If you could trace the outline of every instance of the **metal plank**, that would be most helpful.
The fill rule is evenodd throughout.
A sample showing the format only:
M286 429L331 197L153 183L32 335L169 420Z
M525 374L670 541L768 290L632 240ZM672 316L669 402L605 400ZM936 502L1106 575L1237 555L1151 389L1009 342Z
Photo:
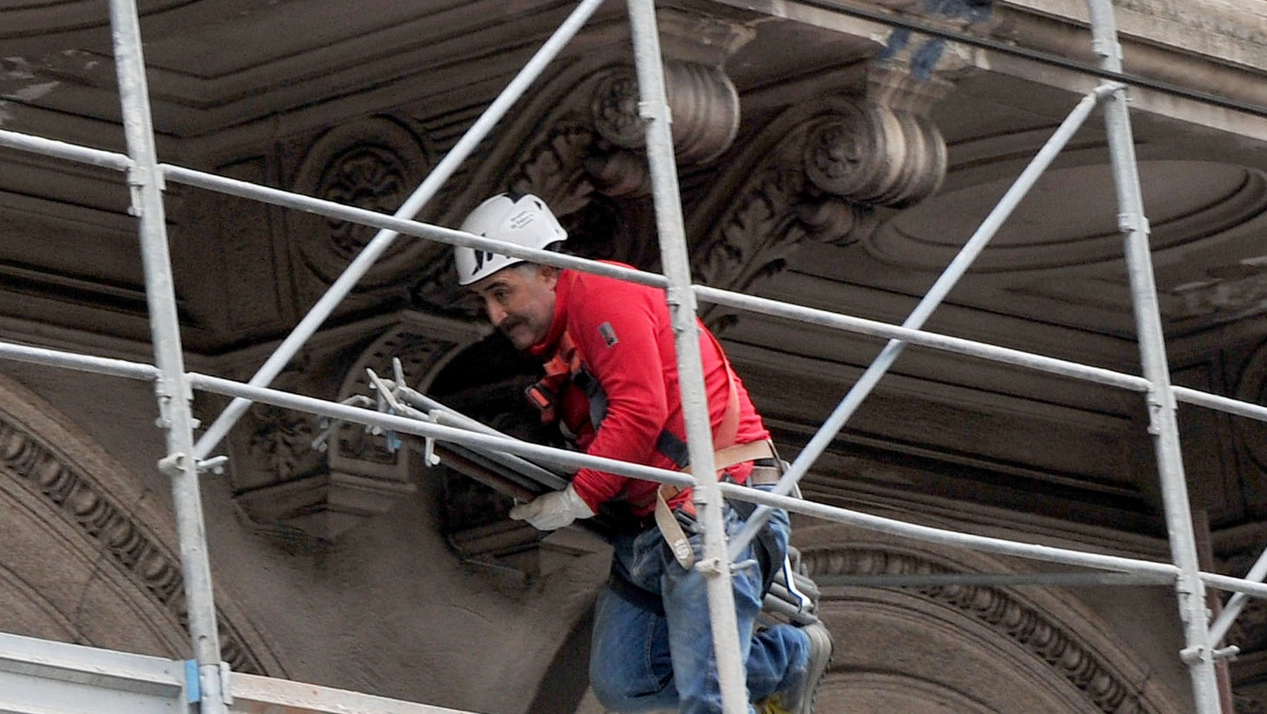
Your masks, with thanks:
M56 712L62 714L132 714L165 713L183 711L186 699L185 662L0 633L0 713L42 714Z
M462 711L315 685L248 674L232 673L229 679L229 691L231 695L229 710L232 714L346 714L351 711L360 714L467 714Z

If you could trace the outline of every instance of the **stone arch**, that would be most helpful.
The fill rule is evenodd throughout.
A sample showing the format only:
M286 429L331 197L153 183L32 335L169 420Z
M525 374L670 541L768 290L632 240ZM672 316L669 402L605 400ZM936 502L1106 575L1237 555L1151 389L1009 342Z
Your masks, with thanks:
M0 631L131 652L176 658L188 657L187 619L173 515L163 499L142 486L143 481L107 454L104 449L43 400L9 378L0 376L0 521L5 525L6 545L0 553ZM238 672L284 676L285 670L242 611L224 593L216 593L223 658Z
M980 586L930 586L906 588L824 587L819 614L836 636L837 648L820 700L820 710L858 712L901 711L919 714L936 712L991 713L1167 714L1186 710L1179 697L1158 682L1152 667L1113 636L1113 628L1068 591L1052 588L1011 588ZM979 553L951 549L833 525L805 529L798 539L806 566L814 576L986 572L1029 572L1028 566Z
M822 714L841 712L858 714L1171 714L1191 710L1184 700L1161 684L1148 664L1113 638L1113 627L1063 589L1009 588L974 586L904 588L842 587L823 587L819 614L836 639L835 655L819 690L816 710ZM831 524L799 528L794 537L807 568L815 576L987 572L1025 572L1027 567L978 553L935 546ZM588 692L574 710L579 714L602 714L602 708ZM547 674L548 679L575 676L575 662ZM590 625L582 620L577 631Z

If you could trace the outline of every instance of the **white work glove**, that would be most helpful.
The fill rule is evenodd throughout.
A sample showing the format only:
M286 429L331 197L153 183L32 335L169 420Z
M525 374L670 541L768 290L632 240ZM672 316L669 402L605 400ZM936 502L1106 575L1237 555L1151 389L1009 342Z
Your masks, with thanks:
M576 518L589 518L595 515L589 507L576 493L572 486L568 485L564 490L546 493L527 503L517 504L510 510L509 515L512 519L526 521L539 530L544 531L552 531L570 525Z

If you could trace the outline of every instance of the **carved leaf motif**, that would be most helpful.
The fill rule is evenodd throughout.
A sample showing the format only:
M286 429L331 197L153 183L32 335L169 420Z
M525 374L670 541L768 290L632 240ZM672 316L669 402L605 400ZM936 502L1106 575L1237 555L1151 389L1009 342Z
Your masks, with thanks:
M516 191L533 193L544 199L556 216L564 216L580 210L587 204L594 189L585 170L585 163L594 142L593 130L574 119L559 122L550 131L546 137L529 149L518 164L509 185Z
M299 465L310 453L315 430L309 420L294 413L271 406L259 406L254 410L258 423L250 438L249 449L252 456L265 466L268 471L277 475L279 480L287 480L301 471Z
M741 292L749 291L756 283L783 270L792 255L804 240L811 239L839 246L849 245L859 240L871 214L870 210L856 206L836 197L824 195L809 185L802 170L783 167L770 167L758 175L709 239L694 250L693 272L710 286Z
M694 272L709 285L739 291L745 290L757 277L775 273L782 268L795 244L806 232L797 225L795 212L791 210L792 198L803 186L802 176L797 172L774 167L763 174L763 180L756 184L735 204L737 208L724 221L712 239L700 245L695 251Z

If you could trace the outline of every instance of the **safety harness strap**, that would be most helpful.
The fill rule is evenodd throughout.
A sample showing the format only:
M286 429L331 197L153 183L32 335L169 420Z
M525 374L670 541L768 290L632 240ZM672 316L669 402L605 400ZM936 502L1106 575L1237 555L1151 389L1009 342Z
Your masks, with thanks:
M571 336L565 331L561 337L555 355L545 364L545 378L526 389L527 396L542 412L543 421L557 421L556 400L564 383L569 380L584 392L588 400L591 426L597 431L607 412L607 399L601 385L585 368ZM741 416L737 376L715 336L705 331L721 359L726 370L728 386L728 399L722 421L714 434L714 467L719 472L743 462L775 457L773 446L768 440L735 445ZM654 519L675 558L685 568L692 568L696 558L686 535L668 503L686 489L666 484L657 489ZM655 448L684 472L689 473L689 450L685 441L665 428L658 435ZM694 516L694 504L688 501L681 506Z
M686 489L670 484L663 484L657 491L657 499L655 511L655 519L657 526L678 563L684 568L692 568L695 562L694 552L684 531L667 503ZM775 457L773 445L768 440L730 446L720 450L714 454L715 465L718 472L742 462ZM689 502L683 506L689 505L693 513L694 507ZM689 467L682 470L689 473Z

